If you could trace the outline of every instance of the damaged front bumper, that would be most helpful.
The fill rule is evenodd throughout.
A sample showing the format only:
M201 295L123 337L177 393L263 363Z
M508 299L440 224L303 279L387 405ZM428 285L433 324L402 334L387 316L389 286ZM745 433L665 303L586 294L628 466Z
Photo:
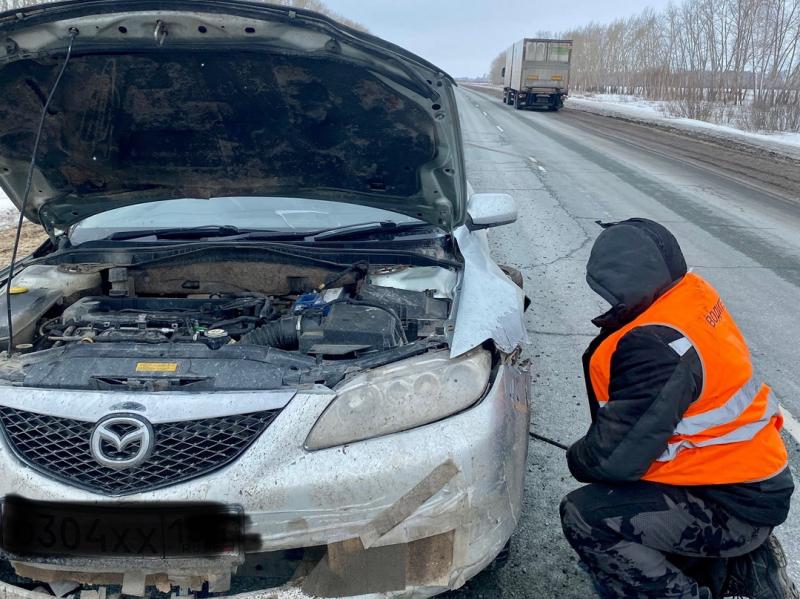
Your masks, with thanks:
M297 431L310 430L334 395L325 387L299 392L258 440L233 464L198 479L121 499L99 495L53 480L22 465L4 443L0 453L0 484L4 495L14 494L31 500L93 503L106 506L124 503L150 504L191 501L240 506L246 516L248 537L254 538L260 553L313 548L322 550L322 557L295 575L290 584L316 596L428 597L459 586L486 567L503 548L515 528L521 511L529 422L529 374L523 369L509 363L500 365L488 395L473 408L442 421L405 432L325 450L307 452ZM231 573L241 566L243 559L222 558L197 561L53 558L11 562L19 574L40 581L74 580L87 584L120 584L134 594L153 584L164 591L171 585L196 588L198 581L209 581L209 591L227 592ZM43 596L3 581L0 592L7 597Z

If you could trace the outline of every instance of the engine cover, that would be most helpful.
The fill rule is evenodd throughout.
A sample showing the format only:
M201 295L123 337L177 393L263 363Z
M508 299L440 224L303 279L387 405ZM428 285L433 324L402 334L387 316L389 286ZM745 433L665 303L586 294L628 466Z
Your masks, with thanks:
M301 317L299 348L302 353L333 356L348 354L365 350L382 350L395 347L403 343L401 322L388 311L379 307L344 303L334 303L323 313L313 316L305 315Z

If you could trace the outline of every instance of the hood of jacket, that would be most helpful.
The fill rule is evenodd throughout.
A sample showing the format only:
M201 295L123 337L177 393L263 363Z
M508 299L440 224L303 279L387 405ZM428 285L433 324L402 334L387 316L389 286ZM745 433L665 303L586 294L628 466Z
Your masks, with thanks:
M635 218L608 225L595 242L587 266L586 280L590 287L611 305L610 310L592 320L594 324L604 329L617 329L636 318L687 274L687 265L681 249L674 235L662 225L648 219Z

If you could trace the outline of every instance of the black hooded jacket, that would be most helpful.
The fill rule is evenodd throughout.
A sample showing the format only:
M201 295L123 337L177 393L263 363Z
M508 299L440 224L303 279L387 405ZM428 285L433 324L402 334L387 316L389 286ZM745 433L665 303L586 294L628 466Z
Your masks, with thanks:
M567 453L570 472L581 482L621 483L639 480L662 453L688 407L699 397L703 387L703 372L700 358L694 348L680 356L669 344L683 336L672 327L654 325L635 328L622 337L612 357L609 403L600 411L589 377L589 363L596 348L611 334L636 318L687 274L686 263L676 238L662 225L645 219L631 219L607 227L594 244L587 267L587 281L591 288L611 304L610 310L592 321L602 330L584 354L583 360L592 424L585 437L574 444ZM792 476L787 468L782 474L760 483L696 487L692 490L737 517L758 525L776 526L786 519L793 490Z

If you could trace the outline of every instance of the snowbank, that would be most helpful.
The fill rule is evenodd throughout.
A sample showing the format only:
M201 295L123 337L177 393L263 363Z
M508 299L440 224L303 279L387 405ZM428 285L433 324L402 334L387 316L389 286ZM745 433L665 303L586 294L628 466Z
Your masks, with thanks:
M11 209L16 209L11 201L5 194L1 189L0 192L0 211L10 210Z
M8 197L0 189L0 229L3 229L14 224L19 214L15 207Z
M588 95L578 94L569 96L567 102L574 108L582 108L586 106L594 106L608 110L617 110L624 113L644 117L654 117L667 118L667 102L651 101L631 96L612 94L594 94Z
M568 98L565 105L570 108L638 122L653 124L697 135L726 139L738 143L757 147L796 158L800 158L800 133L752 133L735 128L686 118L672 117L667 114L666 102L650 101L634 97L609 94L598 94L591 96L574 95Z

